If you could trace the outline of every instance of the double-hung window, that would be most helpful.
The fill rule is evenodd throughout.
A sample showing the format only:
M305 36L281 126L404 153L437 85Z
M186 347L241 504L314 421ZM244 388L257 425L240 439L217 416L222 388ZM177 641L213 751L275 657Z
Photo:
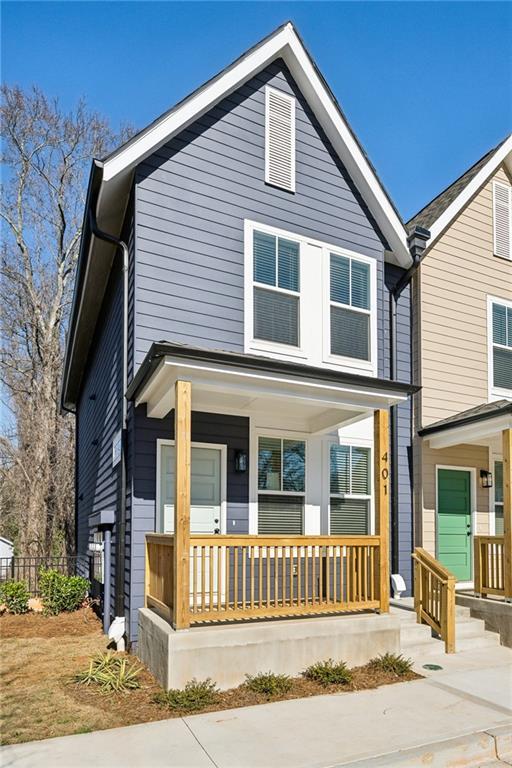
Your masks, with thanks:
M492 304L492 326L491 330L492 340L492 349L490 353L492 368L492 389L508 392L512 392L512 304L503 304L493 301Z
M330 467L330 514L329 531L331 535L367 535L370 530L371 488L370 480L371 472L371 448L333 444L330 447L329 463Z
M330 333L330 355L365 361L370 361L372 357L371 340L371 291L370 268L369 263L331 252L329 265Z
M280 534L301 535L303 530L306 476L306 443L302 440L260 436L258 440L258 534Z
M504 502L503 479L503 461L495 461L494 468L494 501L495 523L495 535L503 535L504 531Z
M300 246L298 242L261 231L253 230L253 333L254 339L298 348L300 344Z

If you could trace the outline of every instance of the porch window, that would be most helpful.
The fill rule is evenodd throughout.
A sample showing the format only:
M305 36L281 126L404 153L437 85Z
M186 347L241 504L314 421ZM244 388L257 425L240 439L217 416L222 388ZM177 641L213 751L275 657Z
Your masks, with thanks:
M512 391L512 306L492 303L492 355L493 375L492 379L494 388L502 390Z
M504 503L503 480L503 461L496 461L494 465L494 492L495 496L494 500L495 522L495 535L503 535L504 531Z
M304 502L305 496L305 472L306 450L304 441L260 436L258 442L258 534L282 534L299 535L303 533Z
M253 261L254 289L253 301L254 309L254 338L295 347L299 347L300 325L300 247L298 242L255 230L253 236Z
M365 535L369 533L369 523L371 499L370 471L371 457L370 448L332 444L330 448L330 534L343 535Z
M371 357L370 328L371 323L370 268L368 263L337 254L331 252L330 257L330 351L332 355L369 361Z

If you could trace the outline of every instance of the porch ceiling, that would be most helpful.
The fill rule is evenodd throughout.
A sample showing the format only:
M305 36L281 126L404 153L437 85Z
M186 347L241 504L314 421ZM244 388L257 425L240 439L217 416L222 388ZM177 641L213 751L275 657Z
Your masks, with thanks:
M154 345L128 390L127 397L135 401L135 405L146 404L148 417L164 418L174 406L174 384L178 379L192 382L192 408L197 411L236 412L249 415L262 414L279 418L300 418L306 430L315 434L326 432L366 417L372 411L405 401L412 388L408 385L328 370L323 371L298 364L277 363L273 360L251 356L194 349L168 344Z

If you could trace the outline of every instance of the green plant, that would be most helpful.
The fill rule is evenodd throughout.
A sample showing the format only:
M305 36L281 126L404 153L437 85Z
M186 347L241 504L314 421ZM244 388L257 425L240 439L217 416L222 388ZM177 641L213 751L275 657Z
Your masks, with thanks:
M186 684L184 689L171 689L167 691L156 694L155 699L156 702L173 710L186 711L197 711L205 708L215 703L218 696L218 690L215 683L209 678L203 681L198 681L194 679Z
M308 667L303 674L307 679L314 681L325 687L330 685L349 684L352 679L352 674L350 670L343 661L336 662L331 658L327 660L318 662Z
M46 569L42 568L39 573L39 586L45 614L56 615L62 612L75 610L80 607L84 600L90 587L90 582L85 578L78 576L68 576L59 572L54 569Z
M0 584L0 602L4 603L9 611L14 614L20 614L28 612L28 603L30 595L26 582L22 581L11 580L4 583Z
M370 660L369 667L373 670L391 673L397 676L403 676L407 674L412 670L413 664L412 659L405 659L401 654L385 653Z
M292 681L289 676L282 674L276 674L271 672L263 673L262 672L252 676L247 674L245 685L250 691L270 697L281 696L289 692L292 686Z
M141 671L141 667L130 664L126 658L117 656L110 652L103 654L99 654L91 659L88 668L75 676L75 681L80 684L87 685L96 685L100 687L102 691L106 693L119 692L126 692L132 689L139 688L140 684L137 678Z

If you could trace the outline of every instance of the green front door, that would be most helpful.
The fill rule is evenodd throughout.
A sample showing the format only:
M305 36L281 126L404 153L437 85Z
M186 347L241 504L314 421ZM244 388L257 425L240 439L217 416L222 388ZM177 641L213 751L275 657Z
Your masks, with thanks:
M471 579L471 476L469 471L445 469L438 469L438 478L437 520L438 528L438 559L461 581L467 581Z

